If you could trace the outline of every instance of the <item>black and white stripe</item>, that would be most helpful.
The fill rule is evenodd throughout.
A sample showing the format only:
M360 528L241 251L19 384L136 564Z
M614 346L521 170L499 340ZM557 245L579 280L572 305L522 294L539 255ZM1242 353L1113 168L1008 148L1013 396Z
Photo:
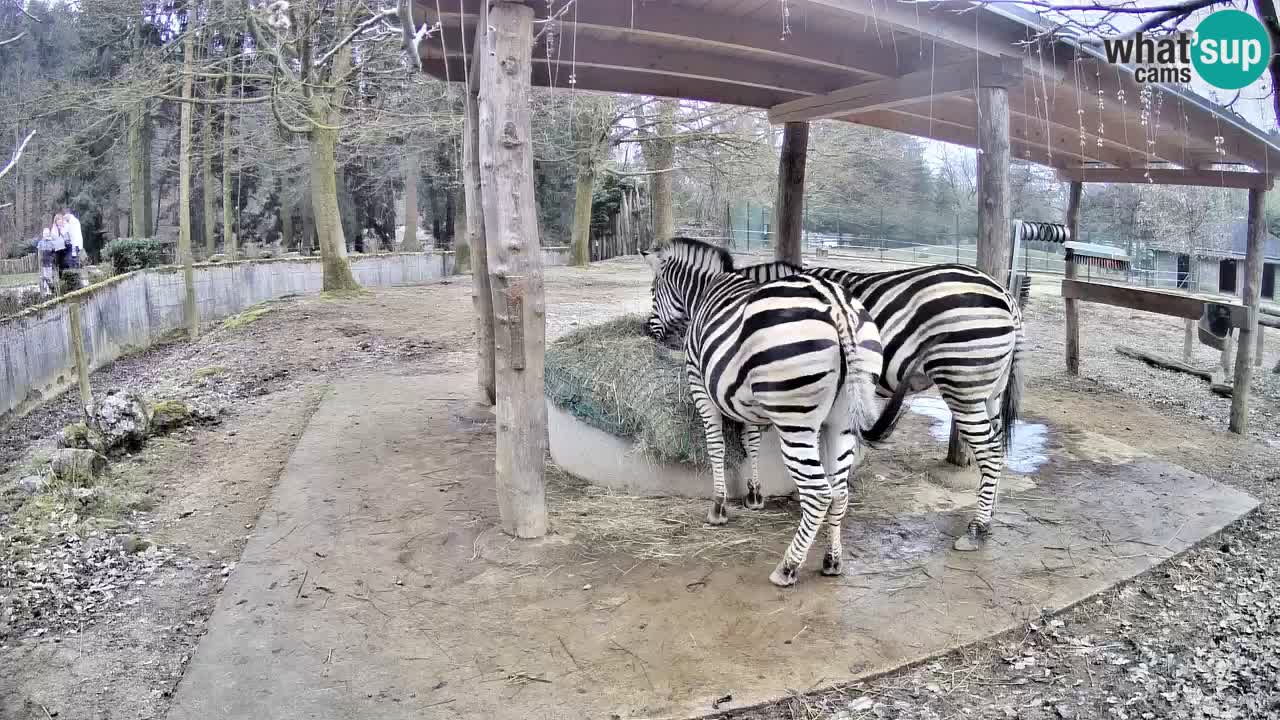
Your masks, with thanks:
M878 393L899 397L936 387L951 411L959 433L972 452L981 476L976 510L965 537L957 540L956 549L976 549L978 540L989 531L1010 441L1010 431L1017 417L1020 385L1017 361L1023 338L1023 321L1016 299L990 276L970 266L954 264L934 265L895 271L862 273L827 267L800 268L780 261L739 268L736 272L761 284L798 272L835 281L865 306L878 326L884 348ZM892 403L885 414L901 411Z
M883 364L879 334L867 311L832 282L810 275L798 275L759 284L733 271L732 259L724 249L694 240L677 238L661 253L642 253L655 271L649 332L660 341L670 333L685 329L686 368L691 395L704 424L713 472L714 497L707 521L719 525L727 521L723 434L726 420L744 424L744 442L753 463L746 504L750 508L763 507L757 460L761 432L772 424L780 438L784 463L799 490L802 516L796 535L769 579L780 587L793 584L820 527L825 524L830 542L821 571L827 575L840 575L842 564L840 526L848 503L848 478L859 457L859 441L865 418L876 410L875 380Z

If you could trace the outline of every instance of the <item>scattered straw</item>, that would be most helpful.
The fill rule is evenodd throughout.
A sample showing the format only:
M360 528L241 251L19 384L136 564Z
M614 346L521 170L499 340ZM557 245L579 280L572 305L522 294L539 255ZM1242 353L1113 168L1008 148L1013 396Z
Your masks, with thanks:
M759 553L776 554L794 535L797 519L792 508L772 504L765 510L746 510L740 507L731 507L731 519L728 525L717 527L706 524L706 514L710 504L710 484L708 480L708 499L665 497L637 497L587 484L550 465L547 474L550 494L548 506L551 521L557 533L573 536L579 545L591 552L627 554L639 560L697 559L719 564L741 564Z

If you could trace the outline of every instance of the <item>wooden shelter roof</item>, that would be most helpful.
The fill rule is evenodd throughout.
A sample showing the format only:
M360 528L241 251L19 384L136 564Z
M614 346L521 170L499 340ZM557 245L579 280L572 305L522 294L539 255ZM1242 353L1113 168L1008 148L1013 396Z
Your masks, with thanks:
M1012 156L1061 169L1065 178L1098 181L1143 181L1147 168L1199 170L1164 173L1154 181L1225 185L1227 176L1202 171L1214 166L1269 173L1280 168L1280 143L1236 115L1181 87L1151 86L1148 104L1130 69L1108 64L1098 51L1061 37L1046 38L1047 25L1034 15L1007 5L981 6L967 0L920 3L879 0L537 0L536 9L533 85L683 98L767 109L772 122L834 118L970 147L977 147L977 83L1008 85ZM420 43L425 71L440 79L463 81L486 0L412 0L416 24L440 22L440 30ZM1236 186L1256 185L1253 176L1234 176Z

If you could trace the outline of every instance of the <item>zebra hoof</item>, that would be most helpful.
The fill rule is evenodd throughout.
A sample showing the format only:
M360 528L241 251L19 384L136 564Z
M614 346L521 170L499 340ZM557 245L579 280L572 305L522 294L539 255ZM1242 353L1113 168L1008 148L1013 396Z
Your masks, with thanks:
M829 552L824 556L821 574L825 576L839 576L843 574L843 564L842 557Z
M974 521L969 524L966 534L956 539L952 547L957 551L968 552L980 550L985 544L986 538L989 532L988 528Z
M729 517L727 511L726 504L723 500L719 500L714 503L707 516L707 523L714 526L721 526L727 524Z
M770 581L775 585L781 587L789 587L795 584L797 577L796 567L788 565L784 558L769 576Z
M743 504L747 509L756 510L764 509L764 499L762 494L758 488L748 488L747 494Z

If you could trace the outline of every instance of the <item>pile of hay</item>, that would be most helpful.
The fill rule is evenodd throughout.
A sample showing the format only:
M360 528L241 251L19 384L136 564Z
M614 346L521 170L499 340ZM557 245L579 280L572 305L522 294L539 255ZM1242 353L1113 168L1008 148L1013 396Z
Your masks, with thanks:
M550 344L545 355L545 393L555 405L597 429L635 441L640 449L658 461L688 463L703 469L709 468L703 426L689 395L682 350L673 350L659 345L645 334L645 316L633 315L580 329ZM726 424L726 459L731 469L745 457L738 428Z

